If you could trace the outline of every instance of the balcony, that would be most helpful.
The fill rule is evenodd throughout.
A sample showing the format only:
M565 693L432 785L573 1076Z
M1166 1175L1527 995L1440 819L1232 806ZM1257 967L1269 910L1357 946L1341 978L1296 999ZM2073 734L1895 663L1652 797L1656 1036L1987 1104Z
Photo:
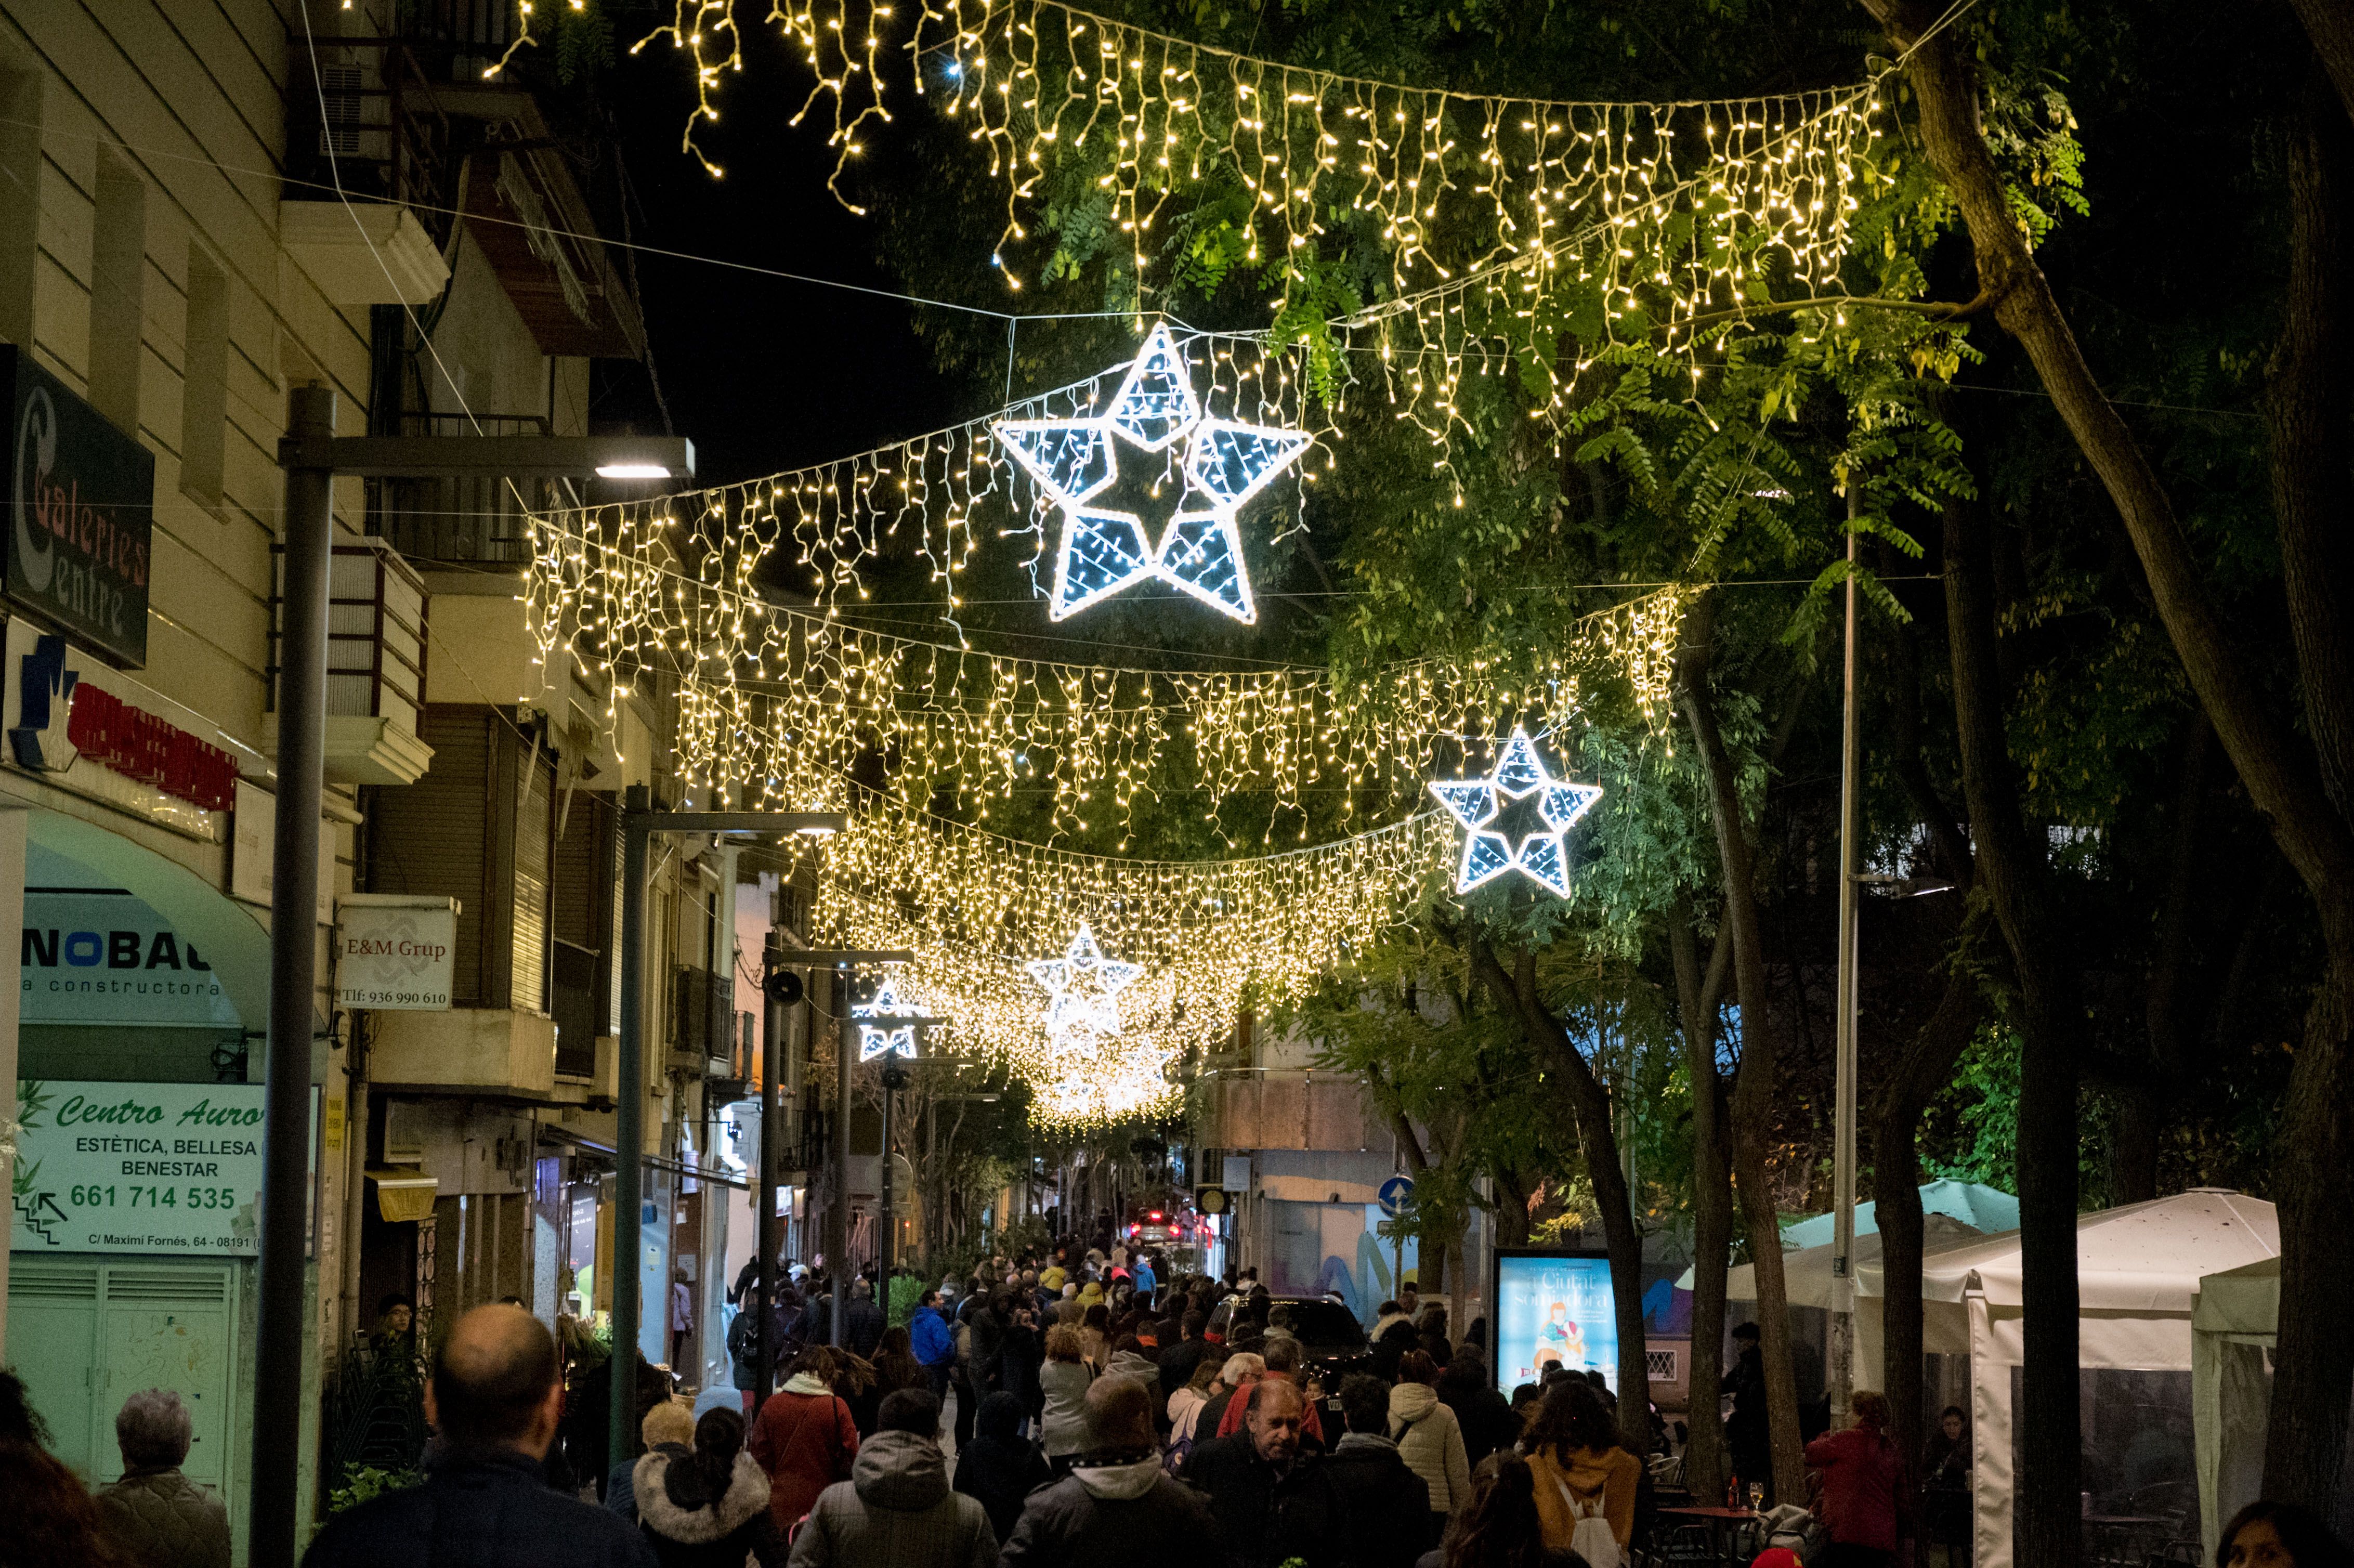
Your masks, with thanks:
M429 599L422 578L382 539L334 546L330 566L324 765L329 779L352 784L406 786L416 782L429 769L434 750L419 737L419 705L423 701ZM273 598L272 659L268 671L274 690L278 670L277 644L283 595ZM273 546L273 569L282 571L283 547Z
M546 1104L556 1099L556 1022L546 1015L513 1009L460 1008L443 1012L381 1012L374 1013L369 1059L370 1081L384 1090L421 1094L461 1094L478 1098L507 1098Z

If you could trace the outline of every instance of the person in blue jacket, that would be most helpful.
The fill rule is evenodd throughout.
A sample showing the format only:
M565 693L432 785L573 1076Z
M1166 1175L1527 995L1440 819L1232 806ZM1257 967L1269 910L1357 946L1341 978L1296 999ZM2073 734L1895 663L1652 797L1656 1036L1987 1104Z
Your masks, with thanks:
M940 1294L936 1288L924 1291L909 1320L912 1354L927 1373L935 1400L945 1406L955 1356L954 1337L941 1306Z

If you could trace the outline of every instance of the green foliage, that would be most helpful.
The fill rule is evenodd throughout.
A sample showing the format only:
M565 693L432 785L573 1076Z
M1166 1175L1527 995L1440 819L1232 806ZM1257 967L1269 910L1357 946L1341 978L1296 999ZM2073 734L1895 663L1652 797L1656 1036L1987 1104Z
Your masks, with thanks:
M413 1468L382 1468L363 1466L345 1470L341 1482L329 1489L326 1512L331 1517L389 1493L419 1486L425 1480L422 1472Z

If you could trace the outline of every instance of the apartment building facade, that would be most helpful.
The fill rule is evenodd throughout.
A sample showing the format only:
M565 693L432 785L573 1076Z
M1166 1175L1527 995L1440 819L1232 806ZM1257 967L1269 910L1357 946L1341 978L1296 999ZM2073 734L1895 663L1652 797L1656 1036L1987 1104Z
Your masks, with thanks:
M648 1081L613 1082L619 986L618 800L632 783L682 804L663 768L670 709L658 682L642 680L610 724L610 694L588 671L535 662L516 600L534 485L338 481L323 872L313 908L270 908L280 441L292 387L331 387L342 433L588 434L592 363L643 354L637 305L600 234L606 206L569 156L598 132L551 79L482 78L511 39L514 8L476 0L260 0L183 8L0 0L0 347L8 510L0 701L0 958L21 970L0 992L1 1114L21 1123L6 1212L0 1360L25 1376L65 1458L95 1482L118 1474L111 1416L137 1388L177 1387L197 1418L188 1473L227 1499L242 1549L257 1280L253 1247L271 919L312 921L322 957L313 1041L313 1322L306 1351L305 1510L367 1446L350 1431L380 1300L406 1297L427 1326L497 1298L592 1319L610 1299L614 1104L634 1092L647 1106L646 1353L699 1379L718 1358L718 1293L749 1224L729 1112L746 1077L735 860L711 845L674 845L648 890ZM334 935L359 895L455 912L448 1008L387 1010L339 1003ZM685 1336L668 1331L671 1284L690 1285Z

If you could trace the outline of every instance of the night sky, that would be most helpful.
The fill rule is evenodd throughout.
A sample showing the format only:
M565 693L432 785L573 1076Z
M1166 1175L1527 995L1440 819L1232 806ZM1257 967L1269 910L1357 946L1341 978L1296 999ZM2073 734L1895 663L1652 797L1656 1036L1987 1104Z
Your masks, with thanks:
M676 431L696 442L701 482L721 484L863 450L982 410L956 408L900 302L642 252L635 260L652 359ZM617 61L614 85L625 168L636 203L631 217L634 242L889 290L897 285L875 259L875 223L846 210L825 187L833 164L816 110L800 130L786 125L808 79L776 42L774 27L746 26L746 70L729 82L720 122L699 138L727 173L714 181L679 142L695 97L679 56L659 43ZM627 367L608 378L597 416L652 430L661 424L641 376Z

